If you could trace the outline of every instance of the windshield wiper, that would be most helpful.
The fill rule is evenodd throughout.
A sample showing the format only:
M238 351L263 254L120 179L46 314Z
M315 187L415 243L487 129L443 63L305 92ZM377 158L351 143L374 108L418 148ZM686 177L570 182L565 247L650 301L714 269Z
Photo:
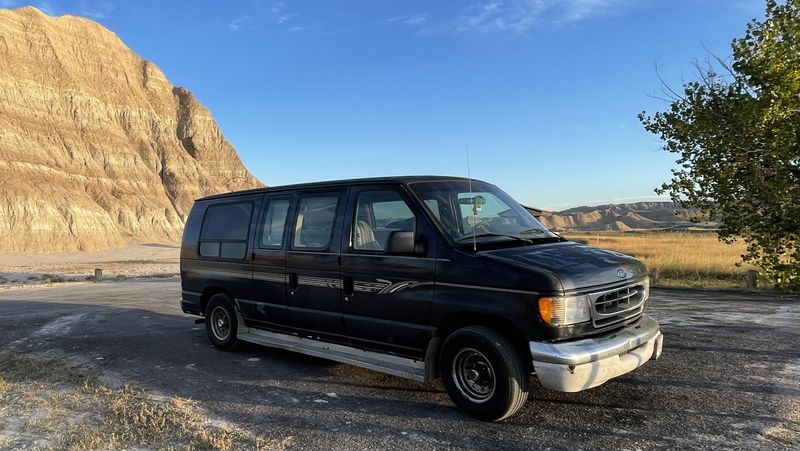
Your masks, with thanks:
M525 230L519 232L519 234L533 234L540 235L545 233L545 230L537 228L534 228Z
M559 242L568 241L558 234L550 231L550 236L541 236L529 238L530 241L534 242L545 242L552 241ZM519 232L519 234L524 235L544 235L548 233L548 231L543 229L535 228L530 229Z
M527 244L534 244L531 240L517 236L508 234L503 234L491 233L483 233L472 235L465 236L460 238L455 241L462 242L468 239L490 237L500 237L511 238L511 239L523 242Z

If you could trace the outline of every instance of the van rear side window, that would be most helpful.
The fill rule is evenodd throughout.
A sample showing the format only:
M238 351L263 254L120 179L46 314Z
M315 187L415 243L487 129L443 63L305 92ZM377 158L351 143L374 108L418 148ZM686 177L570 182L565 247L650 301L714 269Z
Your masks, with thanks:
M243 202L209 206L206 211L200 235L199 252L202 257L233 259L241 259L245 257L247 248L246 244L253 207L251 202Z
M282 247L286 221L288 212L290 205L290 201L286 199L276 199L270 201L268 207L264 220L260 244L262 248L269 248L278 249Z
M293 245L293 249L309 249L320 250L327 249L330 245L339 198L338 195L328 194L321 195L305 195L301 199L297 214Z

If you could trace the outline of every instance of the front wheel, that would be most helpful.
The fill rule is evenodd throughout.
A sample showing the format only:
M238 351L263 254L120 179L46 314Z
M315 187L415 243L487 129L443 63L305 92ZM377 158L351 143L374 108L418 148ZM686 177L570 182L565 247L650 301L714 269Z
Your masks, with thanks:
M205 322L207 335L212 344L219 349L227 351L234 350L238 344L237 335L238 323L235 309L229 297L223 293L219 293L212 296L209 300L206 309Z
M499 421L511 416L524 405L528 395L528 377L524 366L511 341L491 328L483 326L470 326L458 330L448 336L443 345L441 353L441 376L445 387L452 401L469 415L484 421Z

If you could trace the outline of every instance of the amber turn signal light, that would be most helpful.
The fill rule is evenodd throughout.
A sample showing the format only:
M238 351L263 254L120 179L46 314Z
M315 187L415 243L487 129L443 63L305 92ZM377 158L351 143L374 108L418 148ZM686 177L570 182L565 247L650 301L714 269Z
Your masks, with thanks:
M545 323L552 325L553 314L554 306L551 298L547 297L543 297L538 300L538 304L539 312L540 316Z

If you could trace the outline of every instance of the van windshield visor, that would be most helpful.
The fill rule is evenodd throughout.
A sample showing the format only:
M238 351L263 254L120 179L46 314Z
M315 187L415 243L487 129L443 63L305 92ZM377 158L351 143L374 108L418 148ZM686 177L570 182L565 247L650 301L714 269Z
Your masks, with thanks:
M432 216L436 219L437 226L454 242L458 244L472 243L473 238L478 242L484 243L492 241L515 241L521 244L530 244L540 241L551 241L558 238L547 229L523 207L506 193L493 185L478 181L463 181L457 180L442 182L422 182L410 184L410 188L423 203Z

